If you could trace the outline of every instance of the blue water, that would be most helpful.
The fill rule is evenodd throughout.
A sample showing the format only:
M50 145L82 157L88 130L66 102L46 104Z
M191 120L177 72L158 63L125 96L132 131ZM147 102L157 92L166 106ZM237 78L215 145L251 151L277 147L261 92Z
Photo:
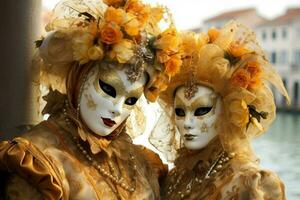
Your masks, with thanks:
M261 166L272 170L276 172L280 177L285 184L287 199L290 200L300 200L300 115L284 113L279 113L275 121L272 125L269 131L264 135L258 138L253 141L253 147L258 156L261 158Z

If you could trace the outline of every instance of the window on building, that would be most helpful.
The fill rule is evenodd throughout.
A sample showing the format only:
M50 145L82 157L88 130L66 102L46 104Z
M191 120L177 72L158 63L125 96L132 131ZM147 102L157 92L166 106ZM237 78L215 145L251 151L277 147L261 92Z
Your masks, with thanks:
M271 59L270 57L271 63L275 64L277 61L277 56L276 52L271 52Z
M287 38L287 30L288 29L284 28L282 30L282 38L285 38L283 39Z
M272 38L274 41L277 37L277 34L275 29L273 29L272 32Z
M293 64L298 65L296 66L300 66L300 49L294 51L293 60Z
M263 41L267 39L267 34L265 30L263 30L262 33L262 39Z
M282 50L280 53L279 63L282 64L287 64L288 62L287 51L286 50Z

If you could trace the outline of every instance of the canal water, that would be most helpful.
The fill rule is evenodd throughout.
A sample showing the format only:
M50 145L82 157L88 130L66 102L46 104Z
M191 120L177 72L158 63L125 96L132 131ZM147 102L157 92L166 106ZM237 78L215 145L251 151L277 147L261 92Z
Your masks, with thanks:
M300 114L278 113L275 121L267 133L259 137L253 141L253 147L255 151L261 160L261 164L262 168L270 169L276 172L280 177L285 184L287 199L290 200L300 200Z

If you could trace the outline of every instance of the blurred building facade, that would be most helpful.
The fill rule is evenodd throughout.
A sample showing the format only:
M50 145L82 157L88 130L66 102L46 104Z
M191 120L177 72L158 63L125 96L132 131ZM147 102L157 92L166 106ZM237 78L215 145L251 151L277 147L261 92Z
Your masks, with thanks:
M236 10L228 12L225 12L213 17L208 19L204 21L203 25L203 29L207 31L210 27L214 27L219 28L223 26L226 23L231 20L236 20L254 29L257 25L262 23L266 21L266 19L259 14L255 8L247 8L249 9Z
M275 99L278 107L296 110L300 110L300 42L297 41L300 37L300 8L290 8L283 15L270 20L264 18L253 8L248 8L250 9L237 10L220 14L204 21L203 26L203 30L206 31L211 27L221 28L226 22L234 19L246 25L255 30L258 39L268 56L270 61L276 68L280 74L291 98L292 102L291 106L287 106L282 96L278 92L274 91L275 95Z
M275 66L281 75L286 86L292 101L292 106L299 108L300 106L300 50L300 42L297 41L300 37L300 8L289 8L285 13L285 14L274 19L265 22L256 26L256 32L259 39L262 45L266 51L269 57L270 62ZM277 94L276 98L278 105L284 101L281 96Z

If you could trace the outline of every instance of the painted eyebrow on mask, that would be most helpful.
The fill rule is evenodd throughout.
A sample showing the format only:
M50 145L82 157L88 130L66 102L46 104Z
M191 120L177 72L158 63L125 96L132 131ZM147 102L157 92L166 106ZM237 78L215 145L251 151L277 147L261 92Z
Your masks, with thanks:
M213 107L215 104L216 97L209 95L209 97L199 97L192 102L190 106L186 105L186 104L182 98L178 96L176 97L176 101L175 108L181 108L192 111L196 110L197 108L204 107Z
M117 70L112 69L108 69L104 67L103 67L99 69L98 78L99 79L103 82L111 86L115 89L117 94L122 94L126 93L125 87L121 79L116 71ZM98 83L98 80L97 81Z
M139 88L128 91L126 91L126 89L122 80L116 70L114 69L109 68L105 67L100 67L99 71L98 78L99 79L106 84L107 84L113 87L116 91L116 95L125 95L129 97L133 97L138 98L142 95L144 88L144 86L139 87ZM98 80L97 81L98 83Z
M209 95L209 97L199 97L192 102L190 106L191 109L194 110L200 107L213 107L214 103L214 98Z

